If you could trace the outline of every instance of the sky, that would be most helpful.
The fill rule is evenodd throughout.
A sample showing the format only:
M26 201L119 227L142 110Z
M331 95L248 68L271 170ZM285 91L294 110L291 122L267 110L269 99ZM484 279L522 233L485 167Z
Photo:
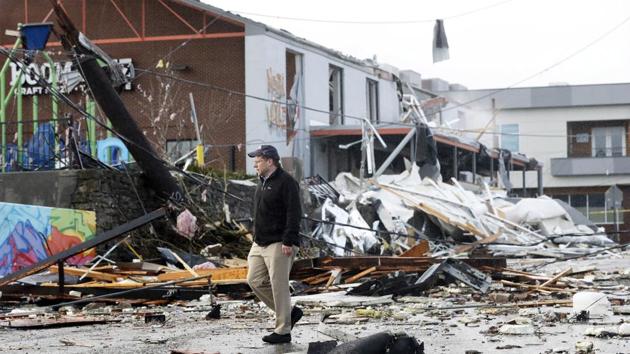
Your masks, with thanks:
M410 69L420 73L424 79L437 77L466 86L471 89L536 86L564 83L573 85L630 82L630 0L417 0L413 1L391 0L336 1L331 0L303 1L271 0L202 0L212 5L247 17L361 59L376 57L378 62L392 65L401 70ZM432 42L434 21L439 18L444 19L444 25L450 48L450 60L432 63ZM333 23L319 21L334 21L371 22L367 24ZM414 21L414 23L382 24L372 22L386 22ZM299 20L282 19L277 17L299 18Z

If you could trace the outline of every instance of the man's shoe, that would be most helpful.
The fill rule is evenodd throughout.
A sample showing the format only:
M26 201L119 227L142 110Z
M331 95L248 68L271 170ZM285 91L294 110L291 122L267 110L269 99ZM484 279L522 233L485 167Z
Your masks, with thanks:
M272 334L267 335L262 338L263 341L272 344L288 343L291 342L291 337L290 333L283 335L278 334L274 332L270 333Z
M299 307L295 306L292 308L291 315L291 327L293 330L294 325L302 318L303 314L303 312Z

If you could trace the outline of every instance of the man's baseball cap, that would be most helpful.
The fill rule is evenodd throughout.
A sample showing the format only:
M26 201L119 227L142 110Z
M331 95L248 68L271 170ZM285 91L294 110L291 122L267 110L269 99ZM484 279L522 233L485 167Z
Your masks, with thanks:
M260 145L258 149L252 152L248 153L248 156L251 157L261 156L269 158L276 160L280 159L277 149L273 146L269 145Z

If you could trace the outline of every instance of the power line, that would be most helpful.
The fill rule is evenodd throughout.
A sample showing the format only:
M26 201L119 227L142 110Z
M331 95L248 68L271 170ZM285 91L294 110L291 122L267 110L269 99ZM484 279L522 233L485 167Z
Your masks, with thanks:
M497 94L512 88L517 85L545 72L567 61L601 40L622 26L630 20L629 16L621 22L585 46L559 61L544 69L536 73L505 88L499 89L466 102L450 107L446 107L440 111L444 112L455 109ZM161 76L187 83L204 86L229 93L255 99L283 105L287 106L287 103L256 96L219 86L207 83L179 78L169 75L160 73L150 70L136 69L142 73L134 78L134 80L146 73L151 73L157 76ZM329 115L334 114L345 118L361 120L365 121L368 118L338 113L333 113L327 110L313 108L302 105L296 104L296 106L306 110ZM525 134L518 134L518 136L526 136L549 137L557 138L562 137L574 137L571 135L561 135ZM166 58L187 44L191 40L186 40L168 53L162 58ZM469 130L448 128L440 128L463 132L478 132ZM497 132L487 132L488 134L503 135L514 135L516 134ZM219 18L216 18L202 29L203 30L207 28L214 23ZM513 0L509 0L494 4L496 6ZM2 48L6 56L10 55L6 49ZM403 123L394 123L391 125L406 125ZM486 8L482 8L468 13L479 11ZM105 129L111 130L111 128L104 126ZM99 125L103 126L97 119Z
M477 98L460 104L456 106L446 108L440 111L443 112L458 108L509 89L540 74L553 68L572 58L609 35L630 20L630 16L623 20L623 21L588 44L563 59L540 71L520 81L505 88L493 91L487 94ZM283 105L287 105L287 103L247 94L234 90L206 83L174 77L175 76L159 73L154 71L138 69L143 72L135 78L137 78L143 74L149 72L157 76L162 76L191 84L201 85L232 94L239 95L250 98L275 103ZM300 108L311 111L329 115L334 114L327 110L313 108L302 105L296 104ZM573 137L570 135L561 135L525 134L518 134L518 136L532 136L558 138L563 137ZM345 118L354 119L365 121L368 118L338 113L337 115ZM165 58L171 55L177 50L185 45L190 41L185 41L166 55ZM463 132L477 132L463 129L444 128L439 128ZM100 122L97 118L95 121L104 128L113 132L113 130ZM511 133L493 132L486 132L490 134L515 135ZM87 117L94 118L79 108L78 112ZM10 57L10 53L2 47L3 54ZM66 103L70 100L65 96L61 95ZM392 123L392 125L406 125L403 123ZM211 21L204 29L209 26L216 21ZM499 3L495 4L495 6L509 1L510 0ZM50 92L57 96L60 93ZM72 106L74 103L68 103ZM115 134L120 137L118 133Z
M181 78L179 77L146 69L136 68L139 71L144 72L189 84L203 87L243 97L280 105L285 106L292 105L284 101L279 101L259 96L248 94L221 86L204 82ZM549 138L574 138L580 136L580 134L545 134L523 133L510 133L498 131L491 131L487 130L483 133L491 135ZM310 111L329 115L334 114L347 118L358 120L365 120L369 118L364 117L339 113L334 113L327 110L315 108L299 104L294 105L306 111ZM439 130L466 133L479 133L481 130L471 129L465 129L445 127L431 127L432 130ZM415 126L414 124L399 122L390 122L376 126L377 128L388 127L411 127ZM284 140L276 142L286 142Z
M193 38L189 38L181 43L176 47L174 48L161 58L158 61L159 64L159 61L167 59L171 56L177 51L185 46L193 40ZM196 34L198 34L206 30L212 25L217 22L220 18L223 18L223 15L217 15L217 17L216 17L205 26L196 32ZM142 76L142 72L141 74L136 76L134 80L141 76Z
M200 86L247 98L278 104L285 106L289 105L287 102L274 100L264 97L247 94L243 92L212 84L198 81L180 78L172 75L161 73L149 69L135 68L142 73L149 73L155 76L159 76L189 84ZM544 134L522 133L509 133L498 131L490 131L486 130L485 134L493 135L525 137L552 138L575 138L580 134ZM333 113L327 110L315 108L299 104L294 105L304 110L328 115L335 114L346 118L358 120L366 120L368 117L363 117L338 113ZM209 144L209 146L218 147L227 147L243 145L256 145L262 143L282 143L287 141L283 140L271 141L257 139L253 141L247 141L239 143L217 144ZM458 133L479 133L479 130L473 129L465 129L445 127L432 127L432 129ZM415 125L402 122L390 122L388 123L379 125L378 128L389 127L413 126ZM97 119L95 119L102 127L114 133L113 129L103 124ZM311 137L309 138L293 138L298 141L311 139L319 137ZM89 117L85 111L81 110L80 113L85 116ZM338 136L343 136L339 134L337 135L330 135L322 138ZM4 124L12 124L9 121ZM303 129L295 129L298 131Z
M282 16L249 12L243 11L231 11L240 15L253 16L293 21L318 23L337 24L366 25L399 25L410 24L431 23L435 22L436 18L447 19L452 19L466 16L505 4L515 0L506 0L491 4L486 6L470 10L464 12L443 17L428 18L424 19L400 20L343 20L323 19L298 17Z
M440 112L444 112L459 108L495 95L511 89L520 84L546 72L560 65L576 56L597 43L620 28L630 20L630 15L595 39L584 46L558 61L547 67L535 73L504 88L498 89L471 100L449 107L443 108Z
M243 92L212 84L198 81L180 78L172 75L160 73L152 70L146 69L136 68L137 71L146 72L150 73L154 75L169 78L173 80L195 85L209 88L235 95L266 102L279 104L285 106L292 105L292 104L263 97L249 94ZM355 116L342 113L335 113L328 110L315 108L296 103L295 106L302 109L318 113L329 115L334 115L338 117L353 119L363 121L369 121L368 117Z

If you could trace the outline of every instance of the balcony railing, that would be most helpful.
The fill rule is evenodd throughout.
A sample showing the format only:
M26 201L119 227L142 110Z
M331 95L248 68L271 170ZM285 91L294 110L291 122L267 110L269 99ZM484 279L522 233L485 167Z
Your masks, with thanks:
M588 157L566 158L552 158L550 163L552 176L560 177L569 176L596 176L617 175L630 174L630 157Z

